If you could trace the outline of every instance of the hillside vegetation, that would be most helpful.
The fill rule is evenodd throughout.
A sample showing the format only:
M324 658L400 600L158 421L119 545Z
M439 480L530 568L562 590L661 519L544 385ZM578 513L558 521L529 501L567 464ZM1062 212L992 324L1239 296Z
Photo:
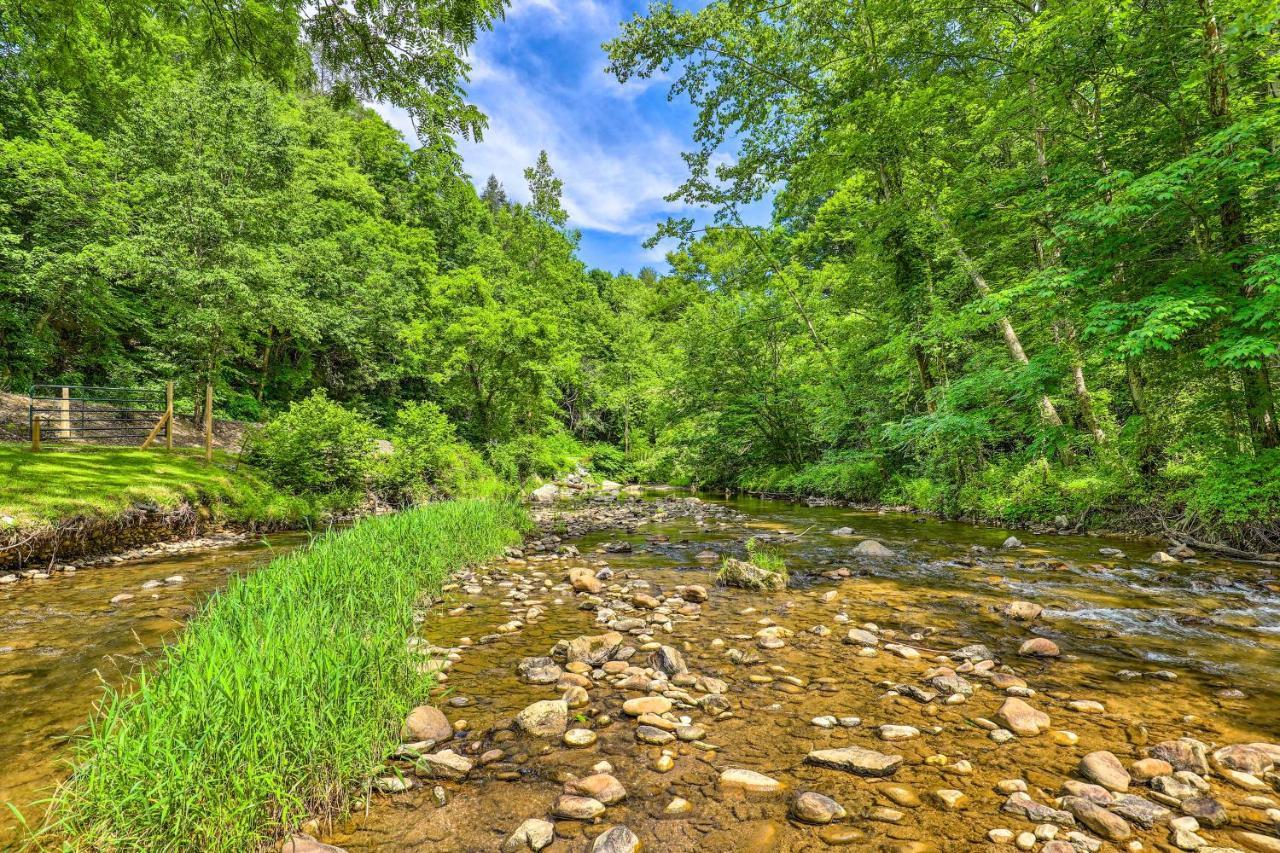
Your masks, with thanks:
M1271 6L1262 0L1162 0L1141 10L1076 0L1062 4L935 7L913 2L786 4L763 11L722 0L686 12L660 2L625 24L605 49L618 80L667 75L696 108L689 176L672 199L713 213L713 225L668 221L669 272L587 270L561 200L562 181L592 182L592 174L557 175L545 154L528 165L528 202L516 204L493 178L478 192L461 167L454 140L482 136L485 118L465 98L466 46L501 14L500 4L413 5L416 19L375 3L339 20L331 4L113 4L9 3L2 13L7 51L0 121L0 383L17 390L30 381L145 383L178 376L183 410L195 411L204 381L215 382L220 415L269 420L318 393L386 433L415 405L429 404L451 422L459 466L519 482L588 460L605 475L885 502L1004 521L1157 527L1166 520L1197 536L1277 551L1280 433L1274 398L1280 348L1280 71ZM419 138L406 141L364 103L398 104L415 118ZM278 440L256 457L280 484L294 477L266 455L294 453ZM770 224L746 228L740 211L770 198Z

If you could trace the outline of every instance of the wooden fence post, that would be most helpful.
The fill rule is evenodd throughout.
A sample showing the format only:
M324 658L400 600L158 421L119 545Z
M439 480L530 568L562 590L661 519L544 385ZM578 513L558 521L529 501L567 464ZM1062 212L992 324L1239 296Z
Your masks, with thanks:
M213 386L210 381L206 386L204 413L205 459L206 462L210 462L212 458L212 416L213 394Z
M41 427L42 419L37 417L32 420L31 429L31 448L32 452L36 452L40 451L41 443Z
M173 405L174 385L173 381L166 382L166 416L167 420L166 429L166 450L172 450L173 444L173 430L174 424L173 413Z
M70 389L66 386L62 386L59 404L59 428L62 438L67 439L71 439L70 404Z

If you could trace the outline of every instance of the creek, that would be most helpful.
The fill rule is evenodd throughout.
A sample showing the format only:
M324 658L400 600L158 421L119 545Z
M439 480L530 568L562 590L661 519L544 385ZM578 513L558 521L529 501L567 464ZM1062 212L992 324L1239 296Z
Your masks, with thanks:
M548 819L555 832L550 851L585 851L607 827L627 825L650 850L816 850L841 845L909 851L964 849L985 844L989 829L1030 830L1034 824L1002 812L1010 779L1052 796L1090 750L1112 750L1127 766L1162 741L1188 736L1213 745L1280 741L1280 581L1275 570L1215 559L1165 564L1148 562L1159 542L1019 533L1021 547L1003 548L1008 530L883 513L746 498L696 502L668 498L611 503L543 523L565 534L530 543L523 555L462 574L424 616L421 638L451 663L435 701L456 728L449 747L474 765L461 779L425 778L401 761L415 787L398 794L374 794L355 819L325 829L324 841L351 850L496 850L525 819ZM0 589L0 796L36 820L39 801L65 772L69 736L85 723L105 682L115 685L173 637L208 594L306 538L289 534L261 543L122 564ZM1050 714L1054 731L1070 731L1079 742L1067 745L1045 736L995 743L979 721L993 718L1005 693L970 674L975 691L963 704L919 700L895 687L920 682L935 657L978 642L1032 690L1026 701ZM531 703L561 698L567 683L531 684L516 675L520 662L581 636L597 635L617 625L634 659L577 675L587 685L585 703L570 710L569 725L594 734L583 748L519 732L511 721ZM692 676L665 686L678 696L666 719L704 730L701 737L656 745L640 742L622 703L655 690L618 687L664 645L681 652ZM792 575L788 590L762 593L714 585L720 556L741 556L751 536L780 552ZM589 775L603 761L628 793L596 821L554 816L565 781ZM893 779L869 779L805 763L809 751L855 745L904 757ZM1213 790L1232 819L1220 832L1223 847L1232 828L1277 833L1264 807L1215 779ZM821 827L789 819L789 800L800 791L816 791L840 803L847 816ZM778 792L748 793L725 786L721 774L736 767L764 774L781 786ZM604 573L599 594L575 593L564 578L574 568ZM728 714L685 702L711 683L722 685ZM1045 637L1062 649L1057 659L1020 656L1024 641ZM871 623L879 636L873 652L843 641L849 629ZM1012 620L1000 610L1016 599L1044 608L1034 621ZM865 537L882 542L895 556L869 560L852 552ZM888 743L876 733L884 724L913 727L919 734ZM706 588L704 603L673 597L689 584ZM911 660L884 648L895 639L924 655ZM943 806L939 790L962 792L963 807ZM1136 828L1135 836L1155 843L1169 830ZM17 827L8 813L0 818L0 845ZM859 725L816 725L822 717L859 718ZM1079 700L1101 703L1103 712L1074 710ZM784 644L763 643L760 632L770 627Z

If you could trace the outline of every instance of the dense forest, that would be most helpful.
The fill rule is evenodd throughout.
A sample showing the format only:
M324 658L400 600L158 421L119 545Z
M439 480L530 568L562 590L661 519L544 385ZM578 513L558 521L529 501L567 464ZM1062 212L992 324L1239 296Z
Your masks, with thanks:
M1280 435L1275 398L1280 356L1280 7L1273 0L1026 3L796 2L773 5L717 0L692 11L657 2L604 47L617 80L660 75L697 109L687 180L671 197L715 216L708 228L673 219L654 238L673 238L668 273L588 270L560 200L562 181L591 182L591 174L557 175L545 155L526 169L530 202L512 203L496 179L477 192L453 141L482 135L486 119L465 97L466 46L502 16L502 3L159 3L6 1L0 4L0 386L20 392L32 381L131 384L178 377L189 408L206 379L216 384L219 415L257 421L324 398L389 431L412 403L446 414L458 436L508 477L547 476L585 459L607 476L902 504L950 514L1069 526L1177 524L1193 536L1280 551ZM413 117L419 138L406 141L367 105L398 104ZM765 198L774 204L769 227L747 227L739 211Z

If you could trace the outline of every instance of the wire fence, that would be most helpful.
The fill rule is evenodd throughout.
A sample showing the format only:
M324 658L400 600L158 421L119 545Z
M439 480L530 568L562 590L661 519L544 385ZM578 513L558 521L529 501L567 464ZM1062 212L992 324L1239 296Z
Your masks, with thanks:
M171 440L172 418L166 418L160 423L171 405L166 389L73 385L35 385L30 389L29 424L33 435L44 441L83 441L95 443L129 440L141 441L162 436L168 444Z

